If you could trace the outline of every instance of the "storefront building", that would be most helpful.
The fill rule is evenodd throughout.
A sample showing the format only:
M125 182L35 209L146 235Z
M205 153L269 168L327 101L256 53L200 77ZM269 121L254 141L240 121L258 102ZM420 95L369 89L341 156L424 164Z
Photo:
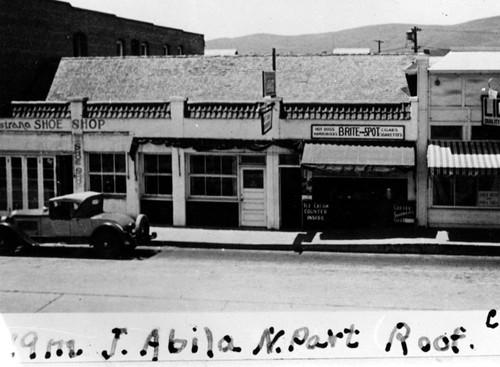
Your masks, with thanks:
M281 229L416 225L417 177L415 149L418 135L417 102L401 90L407 87L404 70L412 61L406 56L300 56L278 57L276 79L278 97L262 97L262 71L271 69L271 57L101 58L63 59L46 102L13 102L10 116L0 118L0 195L0 214L17 209L37 209L43 207L51 196L73 191L93 190L105 193L105 209L135 214L143 212L156 224L181 226L250 227ZM268 110L264 127L262 112L266 106Z
M500 125L498 117L498 102L495 91L500 88L500 52L452 52L428 67L428 94L429 108L427 138L428 209L427 216L428 226L440 228L467 227L497 227L500 221Z

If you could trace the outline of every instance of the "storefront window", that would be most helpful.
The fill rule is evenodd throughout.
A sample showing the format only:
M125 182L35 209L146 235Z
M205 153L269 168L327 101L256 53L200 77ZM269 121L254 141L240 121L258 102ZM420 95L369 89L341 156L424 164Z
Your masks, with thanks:
M48 205L48 200L56 195L56 157L0 157L0 210L5 211L21 209L38 209ZM7 190L8 184L13 190ZM57 179L64 181L64 176ZM10 175L6 174L10 171Z
M190 158L190 196L197 196L230 197L235 197L237 194L237 182L236 157L230 156L219 156L197 155L192 155Z
M172 195L172 172L171 155L160 155L144 154L144 193L147 195Z
M43 183L44 201L44 205L48 207L49 199L55 196L55 181L54 176L55 168L55 158L43 158Z
M0 157L0 210L7 210L7 179L6 162L6 158L4 157Z
M38 208L38 165L37 158L27 158L27 164L28 196L28 208L33 209Z
M453 206L484 207L500 207L500 182L499 177L493 176L433 176L433 204L439 206Z
M19 209L23 209L23 191L22 168L22 157L11 157L11 166L12 188L12 196L13 210Z
M122 194L126 193L126 171L125 154L99 153L91 153L89 156L89 174L90 190L98 192Z

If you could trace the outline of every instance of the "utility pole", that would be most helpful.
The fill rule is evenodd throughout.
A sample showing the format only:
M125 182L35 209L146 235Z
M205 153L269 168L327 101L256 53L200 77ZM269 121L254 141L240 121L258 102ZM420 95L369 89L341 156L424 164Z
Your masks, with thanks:
M417 32L421 31L421 29L415 26L407 31L406 33L407 37L407 40L409 40L413 42L414 44L414 53L417 53L418 51L418 45L417 36Z
M375 40L373 41L378 43L378 52L380 55L381 51L381 44L385 42L381 40Z

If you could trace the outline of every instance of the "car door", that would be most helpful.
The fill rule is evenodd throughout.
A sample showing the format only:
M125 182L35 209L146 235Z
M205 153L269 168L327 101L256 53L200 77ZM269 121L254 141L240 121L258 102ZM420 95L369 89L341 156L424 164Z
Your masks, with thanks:
M50 202L49 216L42 219L41 224L41 232L40 236L46 238L52 238L56 240L66 241L71 237L70 224L71 216L73 205L72 203L64 202Z

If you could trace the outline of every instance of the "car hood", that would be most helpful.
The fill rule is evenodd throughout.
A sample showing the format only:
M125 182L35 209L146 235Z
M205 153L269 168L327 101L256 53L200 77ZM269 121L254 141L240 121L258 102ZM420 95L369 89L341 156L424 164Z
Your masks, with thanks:
M29 216L37 217L44 216L48 216L48 211L44 209L17 209L19 210L14 210L10 215L10 217Z
M135 222L133 218L125 214L119 213L102 213L92 217L91 219L94 220L113 221L119 224L123 227L129 224L129 223L133 223Z

